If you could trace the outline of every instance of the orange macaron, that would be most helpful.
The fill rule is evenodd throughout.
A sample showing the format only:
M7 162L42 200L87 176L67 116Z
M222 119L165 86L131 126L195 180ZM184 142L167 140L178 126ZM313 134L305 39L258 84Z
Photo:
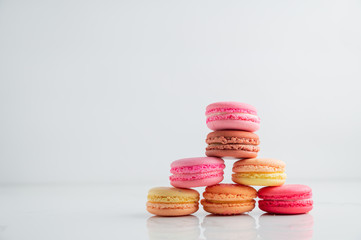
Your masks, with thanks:
M255 200L253 199L257 197L257 191L253 188L249 186L234 184L219 184L215 185L206 187L205 191L203 194L204 199L201 200L204 210L210 213L221 215L235 215L244 213L253 210L255 206Z

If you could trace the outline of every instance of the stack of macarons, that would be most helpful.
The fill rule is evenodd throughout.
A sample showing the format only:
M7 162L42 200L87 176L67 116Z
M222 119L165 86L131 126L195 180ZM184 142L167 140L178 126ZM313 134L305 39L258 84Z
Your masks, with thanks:
M207 157L189 158L177 160L171 163L171 169L170 184L174 187L164 187L152 188L148 194L147 211L153 214L161 216L180 216L192 214L198 210L199 194L196 190L189 188L200 187L206 187L201 202L205 211L218 215L234 215L249 212L255 207L255 197L260 197L259 205L260 209L269 213L282 214L297 214L309 212L312 208L312 191L308 186L300 185L282 185L286 182L285 163L279 160L270 158L256 158L260 150L259 145L259 138L254 132L260 128L260 119L257 114L256 108L248 104L235 102L219 102L208 105L206 109L206 125L213 131L207 135L206 141L207 145L205 153ZM236 160L233 165L232 184L222 184L225 166L223 158L227 161ZM250 186L266 186L258 191Z

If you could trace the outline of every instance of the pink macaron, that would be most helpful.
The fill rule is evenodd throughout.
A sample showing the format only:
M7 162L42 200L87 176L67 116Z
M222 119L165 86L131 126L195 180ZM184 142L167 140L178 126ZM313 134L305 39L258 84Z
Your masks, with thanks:
M306 185L291 184L287 185L273 187L264 187L258 191L258 197L263 200L259 200L259 208L264 211L269 213L282 214L299 214L306 213L312 210L313 206L312 193L312 189Z
M219 102L208 105L206 109L206 122L208 127L212 130L241 130L246 131L253 132L258 130L260 126L260 118L258 117L256 108L250 105L245 103L233 102Z
M189 188L196 187L209 186L217 184L223 180L223 170L225 167L224 162L221 158L213 157L199 157L197 158L189 158L177 160L173 162L172 161L170 173L174 174L170 176L170 182L172 186L182 188Z

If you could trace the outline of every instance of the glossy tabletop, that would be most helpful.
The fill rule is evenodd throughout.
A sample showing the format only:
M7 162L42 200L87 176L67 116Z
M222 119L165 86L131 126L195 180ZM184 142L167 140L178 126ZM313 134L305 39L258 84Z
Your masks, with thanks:
M147 191L150 186L113 184L93 185L1 185L0 190L0 239L36 240L45 239L78 239L118 239L219 239L353 239L361 239L361 222L359 218L361 214L361 182L349 182L314 181L305 183L313 188L314 209L307 214L288 216L276 216L266 214L256 207L251 213L237 216L215 216L205 213L202 208L195 214L191 216L166 218L153 216L145 211L145 206ZM196 190L202 191L203 187Z

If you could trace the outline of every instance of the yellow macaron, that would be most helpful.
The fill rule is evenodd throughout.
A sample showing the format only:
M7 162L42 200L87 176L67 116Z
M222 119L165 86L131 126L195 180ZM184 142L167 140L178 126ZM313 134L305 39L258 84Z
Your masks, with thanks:
M148 195L148 201L146 205L147 207L147 211L153 214L160 216L182 216L191 214L197 211L199 207L199 194L196 190L190 189L183 189L171 187L157 187L149 190Z

